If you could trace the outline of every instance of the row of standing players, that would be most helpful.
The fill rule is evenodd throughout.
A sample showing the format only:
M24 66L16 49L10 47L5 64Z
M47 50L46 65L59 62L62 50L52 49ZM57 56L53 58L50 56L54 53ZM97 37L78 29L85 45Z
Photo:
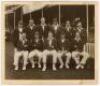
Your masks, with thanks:
M49 55L51 55L53 59L52 65L52 69L55 71L57 70L56 67L57 59L60 63L60 64L59 68L61 69L65 66L68 70L70 67L69 65L71 58L75 61L76 69L82 68L83 69L89 56L87 52L86 53L84 49L87 41L87 38L86 29L83 28L81 21L79 21L77 22L75 28L71 27L70 21L66 21L66 23L64 27L58 25L57 21L54 20L52 25L48 25L45 23L45 19L41 19L41 25L35 25L33 19L29 20L29 25L27 27L23 27L23 22L21 21L19 21L17 29L14 30L13 39L13 43L15 47L14 54L14 70L18 70L19 68L19 59L22 55L24 60L22 70L26 70L26 67L28 63L28 59L29 60L33 68L35 67L35 63L34 58L36 56L38 57L38 61L37 63L39 68L41 68L41 60L43 64L42 72L43 71L45 71L47 67L47 59ZM63 56L67 57L65 63L63 62L62 57ZM82 58L80 61L80 56L82 56Z

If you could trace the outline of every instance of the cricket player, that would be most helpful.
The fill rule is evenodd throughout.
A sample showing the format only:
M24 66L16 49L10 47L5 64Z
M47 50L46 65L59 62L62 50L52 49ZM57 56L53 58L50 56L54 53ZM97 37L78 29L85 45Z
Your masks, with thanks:
M36 27L35 23L33 19L31 19L30 18L29 23L28 25L25 29L28 35L27 37L28 37L29 44L28 48L29 52L32 50L33 50L32 42L34 39L34 35L33 37L35 30L36 32Z
M56 52L57 46L57 42L54 37L54 35L52 31L48 31L48 35L46 39L44 41L44 46L43 57L43 61L42 59L43 63L43 67L42 71L46 71L47 65L47 59L49 55L51 55L53 59L52 66L53 71L56 71L56 67L57 57L57 50Z
M23 22L21 21L19 21L18 26L18 28L14 30L13 38L14 48L15 46L14 53L14 66L15 66L14 70L18 70L19 66L19 61L20 57L23 57L24 62L23 63L22 70L26 70L27 61L28 57L28 46L27 35L24 28L23 27Z
M79 22L78 21L77 26L74 39L73 40L73 48L72 57L74 60L76 64L76 69L80 69L78 68L84 69L84 65L85 65L88 58L89 58L89 54L86 52L84 48L85 48L85 45L87 41L86 34L86 32L82 26L82 24L83 23ZM82 58L80 61L80 56L82 56Z
M37 26L39 30L42 40L44 41L44 40L47 36L49 28L50 27L46 24L45 20L46 22L46 20L43 16L40 21L41 22L39 26Z
M60 39L58 41L58 59L60 63L60 67L58 68L62 69L64 65L62 58L62 56L65 56L66 57L65 66L68 70L70 68L69 65L71 57L70 47L71 45L70 41L67 39L66 38L66 33L64 32L60 34Z
M43 41L40 37L40 35L38 31L36 31L33 36L34 36L34 39L32 43L33 49L29 54L29 59L31 59L30 62L31 60L32 68L36 67L35 66L34 57L37 56L38 58L38 68L41 68L41 61L42 57L43 45Z

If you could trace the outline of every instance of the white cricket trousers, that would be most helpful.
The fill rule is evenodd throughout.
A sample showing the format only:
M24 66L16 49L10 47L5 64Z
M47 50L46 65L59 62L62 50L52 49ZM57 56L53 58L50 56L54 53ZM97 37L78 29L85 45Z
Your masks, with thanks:
M58 59L61 65L63 65L62 56L66 56L66 60L65 64L69 64L70 62L71 57L71 53L66 51L58 51Z
M47 61L48 55L51 55L53 58L53 63L56 63L57 61L57 51L55 50L44 50L43 53L43 61L42 59L43 63L46 63Z
M31 64L34 64L34 59L33 61L34 56L37 56L38 58L38 64L39 66L42 58L42 51L40 51L36 49L34 50L29 53L29 57Z
M26 66L27 65L28 55L28 50L23 50L19 51L16 47L14 50L14 63L12 63L16 66L18 66L19 60L22 55L24 61L23 63L23 66Z
M73 51L72 53L72 57L74 60L76 64L84 64L82 65L86 64L87 59L89 58L89 54L87 52L83 51L81 52L77 51ZM82 60L80 62L80 56L83 56Z

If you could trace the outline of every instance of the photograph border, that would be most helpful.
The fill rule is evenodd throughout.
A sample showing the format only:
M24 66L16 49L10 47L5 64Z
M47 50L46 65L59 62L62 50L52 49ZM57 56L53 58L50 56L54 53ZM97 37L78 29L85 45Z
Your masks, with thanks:
M60 84L58 85L63 84L96 84L98 81L98 49L97 51L98 45L98 33L99 35L98 28L98 2L96 1L91 1L93 2L89 1L84 2L82 1L76 1L78 2L72 1L61 1L63 2L59 1L55 1L52 3L52 1L32 1L28 2L28 1L23 2L23 1L21 2L17 1L11 2L13 1L4 1L2 2L2 6L1 13L2 11L1 16L2 20L1 24L2 30L1 28L2 33L1 31L2 34L1 35L2 39L1 44L2 47L1 52L2 56L1 60L2 78L2 83L5 84L25 84L23 85L27 84L29 85L36 84L40 85L45 84L49 84L47 85L54 84L52 85L56 84L54 85ZM89 5L91 4L95 5L95 63L94 61L95 65L95 73L94 71L95 75L95 79L93 80L82 80L84 79L79 80L73 79L63 80L59 80L53 79L55 80L51 79L53 80L23 80L25 79L21 80L9 80L11 79L7 80L5 78L5 48L6 50L5 43L5 22L4 9L6 8L4 8L6 4L28 4L32 2L32 3L37 2L49 4L55 4L55 3L59 4L72 5L81 5L86 4L84 5L89 4Z

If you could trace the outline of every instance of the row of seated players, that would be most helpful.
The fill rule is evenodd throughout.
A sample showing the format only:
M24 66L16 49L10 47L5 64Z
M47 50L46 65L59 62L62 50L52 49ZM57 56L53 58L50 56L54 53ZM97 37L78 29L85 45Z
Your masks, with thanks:
M66 27L58 26L56 22L55 25L50 26L46 25L42 26L35 26L32 19L31 21L30 19L29 24L30 25L25 28L23 28L23 23L21 21L18 23L18 27L19 28L15 29L13 38L14 38L13 42L15 47L14 58L14 62L15 70L18 70L18 67L19 59L22 55L24 60L22 70L26 70L27 62L28 64L28 58L31 63L33 68L35 67L35 63L33 59L35 55L36 56L38 57L38 67L41 68L41 61L43 62L43 66L42 71L45 71L47 67L47 61L48 55L51 55L53 59L52 66L52 68L55 72L56 68L57 58L60 63L60 64L59 68L61 69L65 65L66 68L69 68L69 64L72 57L73 58L76 64L76 69L82 68L83 69L87 59L88 59L89 56L87 52L84 51L84 45L85 45L87 40L86 39L86 30L82 27L82 23L80 22L79 21L76 25L76 27L72 28L69 21L66 22ZM64 55L66 56L66 60L65 63L63 62L62 57ZM82 60L80 62L80 56L83 56Z

